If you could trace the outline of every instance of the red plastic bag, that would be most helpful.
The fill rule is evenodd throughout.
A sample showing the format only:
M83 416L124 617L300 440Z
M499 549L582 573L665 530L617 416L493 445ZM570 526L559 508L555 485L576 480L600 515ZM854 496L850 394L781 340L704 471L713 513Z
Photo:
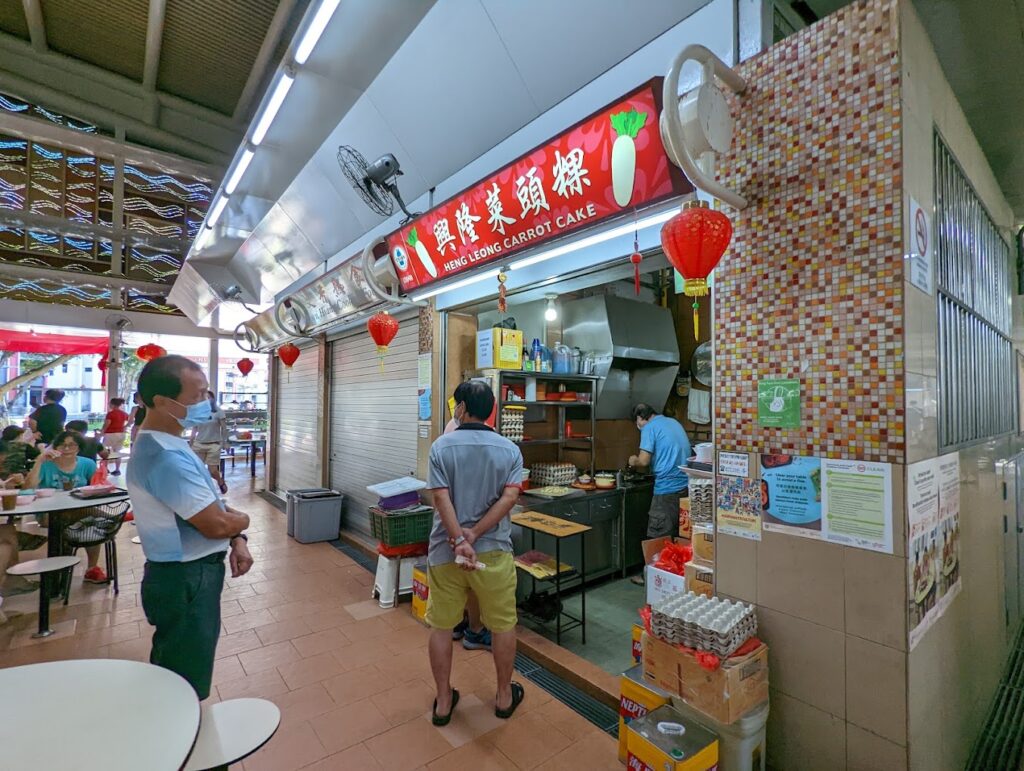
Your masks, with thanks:
M647 605L639 609L639 614L641 618L644 629L648 634L651 634L651 625L652 611L650 605Z
M100 463L89 481L91 485L104 485L109 484L108 472L105 463Z
M404 558L422 556L427 554L428 548L428 543L424 542L422 543L405 545L401 546L387 546L379 542L377 550L379 554L388 558Z
M662 549L653 565L656 568L678 575L685 575L685 564L693 559L693 551L691 546L674 543L667 543Z

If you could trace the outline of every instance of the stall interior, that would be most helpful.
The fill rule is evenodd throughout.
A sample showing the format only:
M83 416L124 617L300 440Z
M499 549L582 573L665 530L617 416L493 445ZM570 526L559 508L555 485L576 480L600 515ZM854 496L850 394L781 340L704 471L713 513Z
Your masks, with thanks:
M466 378L484 378L498 398L491 425L519 445L524 457L524 492L513 514L513 539L520 579L518 588L521 622L611 673L619 675L630 662L633 628L646 601L646 589L632 580L642 574L646 561L644 550L654 479L647 471L630 469L628 460L639 451L639 433L632 415L633 404L643 401L683 425L693 445L711 440L710 301L701 302L698 340L694 334L692 299L681 295L668 268L642 274L638 293L632 276L609 278L609 271L562 278L508 296L506 312L500 313L495 298L447 312L446 392Z

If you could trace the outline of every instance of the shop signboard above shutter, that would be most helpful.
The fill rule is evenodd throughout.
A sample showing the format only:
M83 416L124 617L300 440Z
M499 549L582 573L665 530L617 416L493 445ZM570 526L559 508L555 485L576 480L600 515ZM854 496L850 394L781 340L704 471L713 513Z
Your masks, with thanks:
M417 462L417 404L418 389L417 368L419 328L416 316L401 318L398 334L389 346L381 373L376 346L363 327L332 342L330 355L331 389L329 436L330 450L330 485L345 494L343 528L370 538L368 507L377 502L377 496L369 492L365 487L415 473Z
M283 365L277 367L275 408L277 412L272 458L276 466L276 492L282 495L290 489L321 487L320 469L321 463L317 453L317 424L318 396L321 386L316 345L300 348L300 355L289 371Z
M657 77L490 176L410 222L387 238L387 245L403 291L407 293L480 266L502 260L564 234L577 231L655 203L691 192L693 187L667 157L660 137L661 79Z

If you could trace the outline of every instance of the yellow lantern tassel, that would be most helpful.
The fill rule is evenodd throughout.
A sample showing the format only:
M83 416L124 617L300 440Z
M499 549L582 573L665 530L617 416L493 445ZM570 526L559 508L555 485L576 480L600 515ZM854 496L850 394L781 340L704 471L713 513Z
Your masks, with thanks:
M695 341L699 341L699 303L695 300L692 306L693 310L693 319L694 335Z
M377 348L379 364L379 369L381 374L385 373L384 372L384 357L389 347L378 345Z

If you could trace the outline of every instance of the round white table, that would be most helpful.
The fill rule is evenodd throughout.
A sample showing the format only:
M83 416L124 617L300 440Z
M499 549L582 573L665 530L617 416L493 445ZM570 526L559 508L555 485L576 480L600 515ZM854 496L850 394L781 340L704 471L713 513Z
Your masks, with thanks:
M61 556L61 531L63 522L62 513L89 508L100 505L128 500L127 491L103 497L88 499L77 498L68 491L60 490L49 496L35 499L32 503L17 506L14 510L0 512L0 521L8 517L21 517L48 514L48 530L47 555L51 557ZM64 592L62 582L51 582L51 598ZM123 490L123 477L117 477L115 484Z
M53 583L49 577L50 573L61 571L68 571L79 563L81 558L77 556L59 556L36 560L32 560L15 564L7 569L7 574L19 576L40 575L38 626L37 631L32 637L39 638L48 637L54 633L49 626L49 617L50 587Z
M264 699L250 698L240 698L214 704L203 704L200 731L184 771L202 771L235 763L258 750L275 734L280 723L280 710L274 703Z
M0 726L2 767L11 771L39 771L47 769L97 768L106 771L179 771L192 749L199 729L200 707L195 691L183 678L168 670L148 664L126 660L86 659L61 661L0 669Z

